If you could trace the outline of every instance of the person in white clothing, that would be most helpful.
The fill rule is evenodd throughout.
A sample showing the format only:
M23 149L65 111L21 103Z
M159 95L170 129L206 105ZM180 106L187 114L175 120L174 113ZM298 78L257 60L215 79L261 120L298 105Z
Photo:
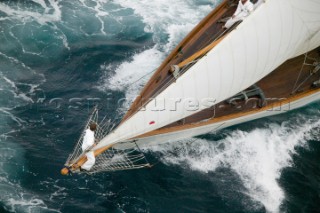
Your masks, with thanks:
M82 145L81 147L83 152L87 152L85 154L87 159L85 163L81 166L77 166L79 165L76 163L71 167L75 168L80 168L80 171L85 170L89 171L94 166L95 162L95 156L94 151L89 151L89 147L90 148L96 145L95 141L95 137L94 134L97 127L98 126L94 123L91 123L89 127L85 132L85 134L83 138ZM62 169L61 172L62 175L66 175L70 174L72 168L70 167L66 167Z
M83 152L89 148L90 147L94 145L95 141L94 133L96 129L96 125L95 123L91 123L89 127L85 132L85 134L83 138L82 149Z
M94 123L93 122L85 132L85 135L83 139L82 147L82 151L84 152L89 148L95 145L95 140L94 133L96 129L97 125ZM80 168L88 171L92 168L95 163L95 156L93 151L90 151L86 153L87 160Z
M233 15L226 23L224 26L224 28L228 29L229 28L238 21L243 20L254 10L254 6L253 3L250 2L250 0L239 0L239 2L237 8L237 9Z

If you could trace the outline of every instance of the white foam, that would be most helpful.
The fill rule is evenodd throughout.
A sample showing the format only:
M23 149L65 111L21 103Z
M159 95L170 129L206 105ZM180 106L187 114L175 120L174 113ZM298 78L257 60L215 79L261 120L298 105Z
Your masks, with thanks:
M168 42L165 44L164 49L166 53L170 52L182 39L194 26L196 24L192 23L186 23L184 24L173 24L169 26L168 27L167 29L169 33Z
M54 24L62 22L62 15L61 6L59 5L59 1L51 0L46 1L44 0L34 0L32 1L41 6L45 10L41 12L33 11L29 8L11 7L4 3L0 3L0 12L5 13L7 17L2 20L6 20L9 18L12 20L17 20L24 25L28 22L32 22L34 21L41 25L52 23L48 26L52 27L55 32L60 32L58 36L61 40L63 45L69 50L70 50L66 35ZM41 52L37 53L26 50L17 37L10 32L10 35L14 37L18 42L21 45L23 53L35 55L42 57Z
M126 101L125 106L132 101L141 89L142 87L151 75L151 74L163 58L163 54L155 47L144 51L133 56L132 60L123 63L115 69L115 75L112 76L106 79L103 83L99 88L103 90L109 89L114 90L122 91L126 90ZM106 66L101 69L106 69L107 73L112 72L113 66ZM143 77L138 83L132 83L141 78ZM150 73L150 75L145 76L146 73Z
M46 204L45 204L43 200L34 197L28 198L23 198L24 194L22 194L20 199L16 199L12 198L8 199L9 207L9 209L7 210L14 212L25 212L29 213L36 212L61 212L61 211L54 209L48 208Z
M147 76L137 83L134 81L149 73L159 66L163 60L169 53L183 38L212 8L212 4L198 6L196 1L191 1L177 0L173 5L171 0L156 0L152 1L144 0L139 1L121 0L115 0L114 2L125 8L131 8L137 16L140 16L145 26L145 31L153 33L153 40L155 41L156 45L149 49L138 53L128 60L124 62L116 68L112 66L104 66L107 73L115 72L114 76L110 77L109 75L98 88L102 90L118 90L126 92L126 100L124 108L127 108L129 103L132 101L147 81L150 76ZM164 42L162 41L164 37L167 37ZM129 87L128 86L134 83L135 84ZM213 4L217 4L216 0Z
M27 10L23 10L19 8L12 8L4 3L0 3L0 11L4 13L8 16L14 19L17 19L23 22L28 21L35 21L42 25L51 22L56 22L61 21L61 17L62 17L60 8L59 3L59 1L51 0L46 1L50 4L50 7L48 7L45 1L41 0L35 0L34 2L40 5L45 9L44 13L35 12ZM53 12L51 12L51 7L53 10Z
M23 123L27 123L27 122L17 117L8 111L12 110L8 108L0 108L0 113L2 113L8 116L20 126L22 126Z
M7 201L9 202L11 206L10 205L10 210L16 212L17 210L16 208L19 206L28 206L28 208L31 208L35 206L40 206L44 205L44 202L42 200L38 199L22 200L18 200L11 198Z
M280 126L275 124L270 124L268 128L258 129L247 132L238 130L228 134L225 138L219 141L201 140L197 140L191 139L187 141L159 146L152 148L153 151L160 152L164 155L163 163L186 165L193 170L204 172L213 172L220 167L226 167L231 169L237 173L242 181L247 190L246 193L254 200L259 202L266 208L268 212L279 212L285 195L281 187L278 182L283 168L292 166L292 155L295 154L295 147L300 146L305 146L307 140L314 136L313 129L320 128L320 121L314 120L305 120L301 124L298 119L285 122Z
M8 56L5 54L1 52L0 51L0 56L1 56L8 60L14 64L17 64L29 71L33 73L34 74L35 74L34 70L33 70L22 62L15 58L10 56Z
M14 90L15 91L10 90L14 95L15 98L20 98L27 102L35 103L34 102L34 101L24 93L20 92L15 83L6 77L2 76L2 77ZM30 90L33 91L36 86L32 86Z
M101 24L100 31L102 34L106 35L105 28L105 23L102 17L109 16L109 13L104 9L104 5L110 1L108 0L99 0L95 1L95 6L93 7L87 5L85 0L80 0L81 4L86 8L95 12L95 16Z
M145 31L153 33L155 41L158 42L164 34L171 34L168 30L171 26L184 26L187 24L196 25L200 19L210 12L212 5L203 5L199 6L197 1L193 1L177 0L173 4L171 0L155 0L151 1L147 0L134 1L128 0L115 0L114 2L119 4L125 8L129 8L133 9L135 14L141 17L145 25ZM191 28L187 28L182 31L187 31L191 30Z
M44 0L31 0L34 2L42 6L46 11L46 13L48 9L49 9L46 4Z
M36 92L42 90L38 87L47 80L45 79L44 74L37 74L33 76L37 77L39 76L43 79L41 79L39 84L24 83L22 82L16 82L8 77L6 77L0 70L0 80L2 79L5 81L1 81L1 86L0 90L6 91L10 92L13 96L13 98L18 99L22 101L22 104L29 103L34 103L34 100L30 97L34 97ZM23 89L19 89L20 86L23 86ZM14 105L17 106L17 103ZM34 74L33 72L32 75Z
M66 49L70 50L70 49L67 37L62 30L61 30L55 25L52 26L52 27L55 31L56 32L60 32L60 35L57 36L61 39L62 43Z
M51 194L49 199L51 200L49 201L54 201L55 197L56 198L62 199L67 197L68 193L66 192L66 188L64 187L62 187L55 185L52 186L52 182L48 182L47 185L50 185L48 186L57 190Z
M144 32L152 33L154 42L158 45L156 47L166 56L200 20L207 14L212 10L212 6L216 5L218 1L214 1L213 4L201 5L197 5L198 1L194 1L176 0L173 5L171 0L156 0L152 1L144 0L139 1L121 0L115 0L114 2L119 4L123 7L132 9L136 15L141 17L143 22L145 25ZM165 37L169 37L164 41L163 41Z

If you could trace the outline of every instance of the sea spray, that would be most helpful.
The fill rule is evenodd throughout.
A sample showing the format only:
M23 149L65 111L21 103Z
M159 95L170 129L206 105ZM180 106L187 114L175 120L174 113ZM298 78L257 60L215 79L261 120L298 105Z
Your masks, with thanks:
M103 66L114 70L106 69L104 71L109 73L114 71L116 73L112 76L108 76L101 84L98 88L102 90L113 90L124 91L126 100L123 106L128 106L133 101L147 81L152 76L146 74L150 73L157 68L169 53L205 15L209 13L212 9L219 1L211 2L209 1L199 6L196 1L182 1L184 0L175 1L175 4L168 0L144 1L140 1L116 0L115 3L120 4L122 7L132 9L137 16L141 17L142 21L145 25L144 30L148 33L152 33L153 40L155 45L147 49L137 53L126 61L121 64L117 67L107 66ZM143 77L140 82L135 81Z
M206 173L210 172L214 172L219 168L230 168L238 174L246 190L246 194L254 200L259 202L265 207L268 212L279 212L285 196L284 192L278 182L281 172L284 168L292 166L292 157L295 153L295 148L299 146L307 146L307 140L314 139L320 136L313 131L320 127L320 120L305 118L299 115L292 119L281 124L270 123L266 128L257 128L250 131L237 130L226 133L226 136L222 139L215 141L208 139L189 139L185 141L163 145L151 148L151 152L159 152L163 156L162 161L166 164L186 165L192 170Z

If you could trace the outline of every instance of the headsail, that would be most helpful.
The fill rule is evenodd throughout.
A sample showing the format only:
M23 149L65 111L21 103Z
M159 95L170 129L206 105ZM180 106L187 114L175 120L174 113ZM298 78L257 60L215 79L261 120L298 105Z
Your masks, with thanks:
M102 140L95 150L105 146L130 139L139 135L162 127L173 122L184 118L211 106L218 102L222 101L247 88L267 75L280 65L287 60L317 47L319 43L320 37L319 31L320 19L319 13L320 7L320 2L312 0L268 0L253 12L237 29L233 31L186 72L153 99L148 102L143 110L138 111ZM186 107L185 101L189 102L191 97L193 103L196 102L198 107L191 110ZM164 107L159 107L159 103L165 103Z

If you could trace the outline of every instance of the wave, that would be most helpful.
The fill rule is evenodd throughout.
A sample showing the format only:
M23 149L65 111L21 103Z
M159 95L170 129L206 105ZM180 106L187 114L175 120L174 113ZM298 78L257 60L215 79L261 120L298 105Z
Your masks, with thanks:
M67 36L63 32L57 25L62 21L62 7L59 3L61 1L49 0L48 1L42 0L34 0L27 2L16 2L4 1L2 4L0 1L0 11L4 17L1 17L0 21L1 21L4 28L7 32L6 33L7 40L9 39L12 44L16 43L17 47L21 48L21 52L25 54L29 54L34 56L43 57L43 53L48 46L43 46L43 49L41 50L35 45L29 43L36 43L40 46L44 44L39 40L37 40L41 38L34 37L34 35L39 36L38 34L42 31L43 32L47 32L48 28L54 32L49 36L52 36L61 41L61 42L66 49L70 50L69 43L68 45ZM21 28L21 24L25 29L22 31L16 29ZM47 38L42 37L41 39L45 42ZM30 42L31 39L34 42Z
M140 91L156 68L161 62L163 59L163 53L159 51L155 46L153 48L134 55L131 61L124 62L117 67L111 66L103 67L103 69L109 73L113 72L113 68L115 74L103 80L102 84L98 86L98 89L105 91L107 90L120 91L125 91L125 101L122 106L124 110L128 108L130 103L134 100L139 91Z
M145 76L159 66L161 62L169 53L204 16L209 13L212 9L219 1L214 1L213 5L211 1L204 2L201 6L197 1L191 1L179 0L172 4L172 1L166 0L160 0L150 1L144 0L140 1L118 0L113 1L125 8L132 9L137 16L141 17L142 22L144 25L144 31L153 35L154 46L136 54L121 64L116 66L108 65L102 67L102 71L109 73L114 70L114 75L102 80L99 89L104 91L111 90L123 91L127 100L124 105L126 109L146 82L150 76L150 75ZM136 82L136 80L141 78L142 76L144 80Z
M217 1L214 2L214 5L209 1L205 2L201 5L196 1L177 0L173 5L171 0L157 0L153 1L143 0L139 1L121 0L115 0L115 3L119 4L123 7L132 9L136 15L140 16L142 20L145 25L145 31L153 34L154 41L158 44L164 44L164 52L170 51L192 28L196 24L207 14L212 10L212 6L217 5Z
M34 10L25 10L26 6L21 9L18 4L10 4L10 1L8 4L2 3L0 3L0 11L6 15L8 17L13 18L11 19L16 19L25 23L26 22L35 21L42 25L47 23L50 22L56 22L61 21L62 13L60 8L59 1L51 0L46 1L44 0L33 0L32 2L38 6L40 6L43 12L39 12Z
M101 33L105 35L106 35L105 28L105 22L103 18L101 17L109 16L109 13L104 9L103 5L109 1L101 0L99 0L95 1L96 5L94 7L87 5L85 1L84 0L80 0L81 5L87 9L91 10L95 12L95 16L99 21L101 25L100 30Z
M0 198L2 204L3 204L6 211L15 212L61 212L54 209L49 208L41 198L41 197L21 187L19 181L16 181L16 175L22 175L22 173L29 172L25 166L23 157L24 153L23 149L19 146L9 141L9 137L5 134L0 134L0 190L1 191Z
M282 204L285 198L285 194L278 181L284 168L294 166L292 162L292 156L296 154L295 147L307 147L307 141L312 139L319 140L319 135L320 121L316 119L308 118L301 115L297 115L292 119L283 122L279 125L274 123L269 124L264 128L258 128L248 131L237 130L225 133L225 137L217 141L206 139L191 139L177 143L167 144L151 148L152 152L160 153L163 157L162 162L169 165L187 165L187 168L204 173L215 172L219 168L228 168L236 172L241 180L243 185L246 189L245 193L254 200L262 204L268 212L279 212Z

